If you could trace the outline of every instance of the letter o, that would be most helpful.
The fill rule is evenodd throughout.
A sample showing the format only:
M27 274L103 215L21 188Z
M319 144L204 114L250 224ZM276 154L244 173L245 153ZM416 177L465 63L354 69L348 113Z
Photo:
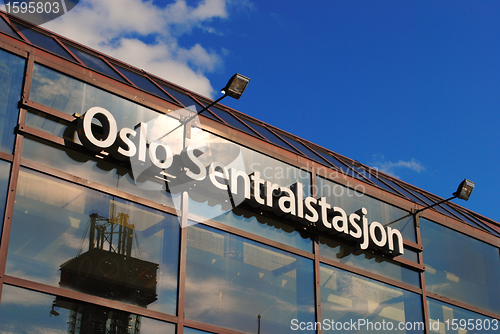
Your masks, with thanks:
M115 142L117 135L117 126L116 121L111 113L105 109L100 107L92 107L83 115L81 127L82 131L78 131L79 137L83 144L87 146L90 150L99 151L108 148ZM103 128L103 140L100 140L95 137L92 131L92 121L94 117L99 120Z
M152 163L159 168L164 169L170 167L173 161L173 154L170 147L158 141L155 141L150 144L149 149L149 156ZM165 151L166 155L166 158L164 162L159 162L161 161L157 158L156 151L159 146L163 147Z
M379 247L383 247L386 245L387 239L387 235L385 230L383 226L378 222L371 222L369 230L371 239L375 245ZM377 228L380 232L380 236L381 236L380 240L377 239L376 231L375 231Z

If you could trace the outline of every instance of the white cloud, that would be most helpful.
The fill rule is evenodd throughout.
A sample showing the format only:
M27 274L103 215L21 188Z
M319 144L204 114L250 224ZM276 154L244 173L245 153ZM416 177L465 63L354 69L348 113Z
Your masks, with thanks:
M219 33L209 25L215 19L227 19L229 16L227 8L230 0L202 0L195 6L190 6L183 0L177 0L161 7L151 1L133 0L82 0L73 10L57 19L44 24L43 27L144 70L206 96L212 96L214 90L205 74L215 70L222 64L222 50L218 52L210 50L198 43L186 46L178 44L178 38L197 29L206 33Z
M400 177L397 175L398 171L406 170L410 170L419 173L425 171L426 169L420 162L413 158L409 161L400 160L397 162L386 161L384 156L378 155L373 157L375 161L371 165L383 172L398 178Z

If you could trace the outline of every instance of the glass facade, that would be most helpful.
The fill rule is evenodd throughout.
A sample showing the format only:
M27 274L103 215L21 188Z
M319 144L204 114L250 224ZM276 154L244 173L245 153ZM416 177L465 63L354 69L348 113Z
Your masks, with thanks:
M0 207L2 230L0 249L0 332L47 333L263 333L387 333L394 330L405 333L496 333L500 314L500 290L494 285L500 277L499 237L468 225L467 234L458 232L466 222L418 218L408 215L411 203L402 208L406 194L398 181L399 196L390 191L397 185L373 180L384 197L366 191L362 175L349 176L349 182L338 182L338 172L318 173L324 158L346 170L350 168L332 155L317 152L289 136L282 137L316 162L294 152L276 133L261 125L252 128L269 141L250 137L230 121L225 133L223 124L201 118L185 123L193 113L167 101L159 107L131 100L131 88L116 76L116 86L109 87L86 74L75 75L78 64L59 58L59 67L40 50L33 66L26 66L27 53L13 54L0 49L0 153ZM329 224L342 215L331 215L333 206L343 209L350 227L344 235L319 228L323 219ZM165 89L183 104L193 99L179 90ZM104 62L92 53L95 71L103 71ZM394 254L388 244L400 242L402 255ZM95 107L102 108L90 119L84 115ZM366 217L366 230L354 228ZM20 49L24 42L8 40ZM20 103L24 88L28 101Z

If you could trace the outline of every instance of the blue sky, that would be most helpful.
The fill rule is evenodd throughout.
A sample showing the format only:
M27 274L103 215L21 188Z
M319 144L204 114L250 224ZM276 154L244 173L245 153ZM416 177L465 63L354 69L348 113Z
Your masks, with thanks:
M496 169L499 164L500 122L500 1L317 1L295 1L209 0L201 1L81 0L79 5L68 14L43 26L102 51L202 94L217 98L217 92L236 71L252 79L241 100L223 100L227 105L348 157L390 173L409 183L443 197L449 197L464 178L472 179L477 185L469 202L454 201L500 222L495 188L500 185Z

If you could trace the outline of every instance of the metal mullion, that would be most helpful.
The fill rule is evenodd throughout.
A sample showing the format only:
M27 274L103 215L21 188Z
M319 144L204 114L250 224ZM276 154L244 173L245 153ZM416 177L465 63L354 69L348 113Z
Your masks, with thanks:
M239 236L253 241L285 251L306 258L310 259L314 259L314 255L310 252L305 251L270 239L248 232L241 230L237 228L226 225L222 223L211 220L204 219L204 218L190 213L188 217L189 219L200 224L208 226L224 232Z
M481 315L493 318L500 320L500 314L498 314L473 306L469 304L445 297L431 292L427 292L427 297L446 303L472 312L481 314Z
M175 102L179 102L169 93L155 81L152 79L146 71L142 70L142 74L154 85ZM182 105L182 103L178 103L181 105Z
M4 13L0 11L0 14L2 17L13 30L20 36L23 41L28 43L31 44L31 43L19 30L10 20Z
M9 183L5 206L5 211L3 219L3 223L0 247L0 282L4 279L9 241L15 202L16 192L22 153L23 143L24 138L22 134L16 132L15 142L13 151ZM32 52L27 55L28 57L24 75L23 86L20 99L29 98L34 64L34 56ZM26 123L27 113L25 109L19 108L17 125L20 127ZM0 299L1 299L3 284L0 284Z
M178 321L176 334L183 334L183 327L185 320L185 296L186 278L187 256L187 226L181 226L180 233L180 244L179 257L178 280L178 288L177 313Z
M320 267L320 260L319 241L319 237L317 234L313 240L314 244L314 280L315 302L315 313L316 319L315 317L316 322L322 323L321 304L321 290ZM320 326L317 330L317 334L322 334L322 327Z
M65 140L62 138L43 131L38 129L23 125L19 125L18 128L19 132L30 135L34 136L34 137L42 139L61 146L65 146Z
M425 270L424 266L418 263L402 258L395 258L391 259L387 259L387 260L391 260L395 262L399 265L416 271L425 271Z
M38 49L35 61L39 64L77 80L119 97L163 114L167 114L177 106L171 102L143 91L125 83L119 81L99 72L91 72L85 68L74 62L58 59L53 55ZM98 77L102 77L102 79L97 80Z
M371 172L372 168L368 167L369 169L367 172L381 182L389 188L392 189L395 194L400 195L406 198L406 196L396 189L390 185L386 182L385 183L384 178L378 177L378 168L377 171L377 175L374 174L376 173Z
M495 247L500 248L500 239L492 234L457 220L451 217L438 212L431 210L421 214L421 216L424 218L463 234L491 245Z
M78 119L74 116L52 108L31 100L24 100L24 98L21 102L29 111L33 110L34 111L42 112L46 114L54 117L60 120L66 121L70 123Z
M303 145L310 150L315 154L317 155L319 159L326 162L326 165L330 167L331 169L332 165L334 168L339 168L332 163L328 161L319 154L312 148L304 142L302 141L300 141L302 145Z
M385 182L383 178L380 178L376 176L372 173L371 174L372 176L377 177L378 180L383 183L387 186L394 191L394 194L398 195L407 199L411 201L412 201L411 199L406 196L398 190L394 188L394 187L390 185L386 182Z
M458 208L452 208L450 205L450 209L452 209L461 215L470 220L474 223L479 225L481 228L490 233L500 233L500 232L494 231L496 230L490 227L484 222L474 217L468 213ZM441 206L444 210L449 211L446 207ZM457 215L457 220L461 220L463 219L458 216ZM445 203L448 205L451 203ZM456 216L455 213L454 216Z
M60 41L55 35L51 35L52 38L67 52L81 65L87 68L89 67L84 63Z
M16 134L13 158L11 166L10 177L5 207L5 211L3 219L3 223L0 247L0 282L4 280L9 241L12 222L12 218L14 211L15 200L20 166L23 143L23 137L20 133ZM18 121L18 124L24 124L26 120L26 110L20 109ZM3 285L0 284L0 298L1 296Z
M244 118L238 116L237 113L233 112L230 108L224 106L224 111L228 112L228 113L236 119L241 122L252 130L265 140L273 145L276 145L266 138L252 127L251 126L251 122L246 122L244 119ZM263 123L259 125L262 125L265 123L259 121L256 119L253 120L257 123ZM267 128L268 130L270 129L265 126L263 127ZM280 138L279 135L278 138Z
M255 133L257 132L252 128L250 128L246 122L245 122L240 118L229 110L229 108L224 108L225 106L221 104L217 104L217 106L218 108L226 112L238 121L239 121L245 126ZM210 110L211 114L215 115L218 119L221 119L224 124L230 125L215 114L215 113L211 111ZM194 101L201 102L200 100L196 99ZM263 136L259 134L261 133L256 133L259 135L262 137ZM192 95L191 97L194 99L194 98ZM236 129L239 131L242 131L238 129ZM206 103L202 103L202 105L204 104ZM216 106L212 106L215 108ZM264 139L268 140L265 138L264 138ZM220 108L222 107L223 109Z
M0 42L1 46L0 49L4 50L11 53L15 54L23 58L27 58L29 53L33 49L31 45L27 44L22 41L11 36L6 34L0 34Z
M327 258L320 256L320 262L352 273L371 279L375 280L382 283L387 284L410 291L416 293L421 294L423 290L419 288L412 285L397 281L371 272L344 264L340 262Z
M237 331L208 324L192 320L185 320L184 325L196 329L213 333L224 334L245 334L247 333Z
M403 242L404 246L411 249L412 250L417 252L421 252L423 250L423 246L421 244L412 242L406 239L404 239Z
M128 83L133 86L137 88L129 79L125 77L126 76L119 71L118 71L116 67L104 57L103 56L99 56L100 60L101 59L113 70L123 79Z
M12 162L13 160L13 155L0 151L0 159L5 161Z
M11 276L4 276L4 283L9 285L27 289L38 292L68 298L76 301L80 301L115 309L159 320L173 323L177 323L177 317L168 314L146 309L141 307L112 300L83 293L55 286L52 286Z
M260 125L267 129L269 131L274 134L279 138L289 145L305 158L309 160L313 160L310 158L304 153L293 145L282 136L280 135L271 128L272 127L267 126L267 124L261 123L263 124L258 124Z
M137 89L139 89L134 83L125 76L126 75L120 72L114 65L105 58L103 57L101 57L109 66L123 78L126 82L132 86ZM148 94L150 94L149 92Z
M422 291L421 299L422 305L423 318L424 322L425 334L430 334L430 330L429 326L430 322L430 318L429 309L427 303L427 294L425 282L425 271L419 272ZM420 229L419 216L414 216L414 223L416 231L416 240L418 244L422 245L422 239ZM419 264L424 265L423 252L419 252L417 255Z
M127 201L131 202L169 214L176 216L177 214L176 209L129 193L94 182L82 178L68 173L57 170L23 158L21 161L21 167L27 168L34 171L78 185L83 187L110 195L118 197Z
M202 106L205 107L209 105L210 103L206 104L208 103L203 102L197 98L193 95L186 92L185 95L186 95ZM209 109L205 109L207 110L204 112L208 112L217 119L221 121L222 123L231 127L233 127L230 125L222 119ZM239 128L238 131L240 131ZM216 106L211 106L214 107Z

